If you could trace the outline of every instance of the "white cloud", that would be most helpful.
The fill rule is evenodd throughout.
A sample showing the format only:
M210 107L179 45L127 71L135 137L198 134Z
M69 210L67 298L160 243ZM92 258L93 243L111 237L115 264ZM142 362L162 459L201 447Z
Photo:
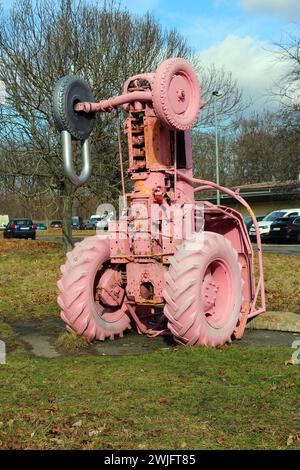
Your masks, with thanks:
M246 12L250 13L258 11L265 13L278 15L283 16L291 20L295 20L300 19L300 0L239 0L240 5L244 8Z
M227 71L232 73L233 78L237 80L239 86L243 91L246 98L251 99L253 105L253 109L258 110L264 107L271 109L276 109L278 105L278 101L274 101L269 95L269 91L278 83L287 70L287 64L282 62L277 62L275 56L271 51L271 46L268 42L254 39L253 37L241 37L234 35L229 35L221 42L203 51L199 55L202 63L206 65L214 65L222 67Z

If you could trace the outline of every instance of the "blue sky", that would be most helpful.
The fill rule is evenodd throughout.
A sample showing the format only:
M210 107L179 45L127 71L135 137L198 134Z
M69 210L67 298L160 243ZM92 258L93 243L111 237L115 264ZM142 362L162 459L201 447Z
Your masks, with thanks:
M142 14L147 11L153 13L165 27L175 27L185 36L196 51L201 51L225 39L230 33L242 37L248 36L262 40L269 41L278 40L282 34L295 29L294 21L300 20L300 0L294 0L184 0L144 0L140 2L136 0L121 0L121 4L136 13Z
M231 73L237 81L245 96L253 101L253 110L260 110L264 108L275 110L279 102L269 97L269 92L281 79L287 69L287 64L278 62L274 50L274 43L286 40L288 34L299 34L300 13L300 0L184 0L145 0L141 2L134 0L121 0L121 3L133 12L141 14L148 10L154 14L165 27L174 27L186 37L195 51L201 58L204 65L218 64Z
M287 64L277 62L274 52L274 42L279 42L299 30L300 18L300 0L154 0L120 0L122 6L127 7L130 11L142 15L147 11L151 12L163 26L169 28L174 27L185 36L204 65L217 64L230 72L237 81L246 98L250 98L254 104L254 109L261 109L265 107L269 109L275 109L278 104L268 98L268 90L280 81L287 69ZM14 2L8 0L2 0L2 5L6 8Z

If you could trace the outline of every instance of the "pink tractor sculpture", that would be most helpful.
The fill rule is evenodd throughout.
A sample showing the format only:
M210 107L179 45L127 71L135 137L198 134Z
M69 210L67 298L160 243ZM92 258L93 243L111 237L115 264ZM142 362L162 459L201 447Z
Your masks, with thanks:
M172 334L176 342L185 345L219 346L236 338L242 338L247 321L265 310L264 280L260 236L255 216L245 200L235 192L208 181L193 178L191 131L204 104L195 71L187 61L181 58L172 58L161 63L155 73L139 74L128 79L120 96L95 103L89 85L79 77L64 77L57 82L53 94L53 115L58 129L61 133L63 161L65 173L76 186L84 185L91 173L89 138L98 112L110 112L122 106L128 116L124 125L128 143L129 160L128 173L133 185L132 192L125 194L120 127L118 119L118 133L123 200L125 207L119 221L110 222L107 235L98 235L86 238L68 253L66 262L61 268L62 276L58 284L60 292L58 299L62 317L69 331L93 340L120 337L135 323L138 333L151 335ZM248 210L256 227L258 254L258 275L255 281L253 263L253 249L241 214L232 208L215 205L207 201L195 202L195 192L212 189L218 190L234 198ZM80 176L76 174L72 159L72 140L81 141L82 170Z

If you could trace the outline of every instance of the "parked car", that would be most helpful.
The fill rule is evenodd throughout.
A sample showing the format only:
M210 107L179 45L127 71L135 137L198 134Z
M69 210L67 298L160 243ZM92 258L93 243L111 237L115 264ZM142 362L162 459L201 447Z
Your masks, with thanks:
M71 218L71 228L74 230L81 230L85 229L85 226L81 218L77 216L75 216Z
M97 222L96 228L100 230L108 230L109 222L115 220L115 216L113 212L106 214L102 217L100 221Z
M245 224L247 228L248 233L253 223L252 221L252 217L249 215L248 215L243 218ZM257 215L256 218L258 222L264 219L265 215Z
M5 228L3 235L5 239L12 238L22 238L35 240L36 236L36 227L30 219L23 219L17 218L19 219L12 219Z
M270 233L270 241L279 242L279 241L284 242L296 241L300 242L300 217L294 217L289 217L277 219L271 226Z
M33 222L34 226L35 224L37 228L35 229L38 230L47 230L47 226L43 223L37 222Z
M277 219L296 216L300 216L300 209L298 208L292 209L285 209L273 211L264 217L258 224L261 237L262 241L269 240L270 230L271 226ZM253 224L249 230L249 234L252 241L256 239L256 232Z
M62 222L58 220L55 220L50 223L50 228L62 228Z
M88 230L95 230L98 222L101 221L102 217L103 216L93 216L86 222L85 227L85 229Z
M290 240L295 242L300 243L300 217L298 217L293 220L290 233Z

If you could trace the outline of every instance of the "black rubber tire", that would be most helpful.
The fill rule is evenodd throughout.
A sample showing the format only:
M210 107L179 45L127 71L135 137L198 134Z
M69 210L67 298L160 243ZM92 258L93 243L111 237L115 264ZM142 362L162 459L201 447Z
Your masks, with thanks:
M52 112L55 124L58 130L61 131L65 130L69 132L74 140L84 140L88 138L92 131L95 123L95 113L78 113L74 111L74 105L79 102L85 102L83 101L93 102L95 101L89 84L81 78L76 76L65 76L58 80L55 85L52 96Z

